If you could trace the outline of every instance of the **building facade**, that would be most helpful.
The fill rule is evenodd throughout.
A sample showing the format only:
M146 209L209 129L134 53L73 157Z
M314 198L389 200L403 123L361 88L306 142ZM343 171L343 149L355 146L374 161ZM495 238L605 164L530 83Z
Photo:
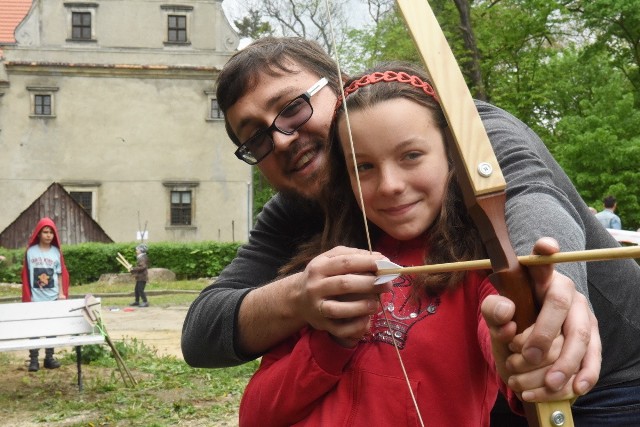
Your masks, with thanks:
M0 231L13 222L54 182L60 183L114 241L183 241L205 240L234 241L246 240L251 223L251 169L235 158L215 98L214 88L218 71L237 49L239 39L224 14L221 0L185 0L175 4L164 0L101 0L80 2L57 0L34 0L29 12L15 30L15 43L2 44L4 56L0 64Z

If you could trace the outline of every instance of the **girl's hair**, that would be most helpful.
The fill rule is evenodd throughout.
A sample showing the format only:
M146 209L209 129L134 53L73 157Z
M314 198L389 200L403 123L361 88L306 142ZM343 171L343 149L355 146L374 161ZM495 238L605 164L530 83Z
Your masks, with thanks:
M367 248L367 241L361 212L351 187L349 173L337 130L337 123L344 114L342 105L338 104L332 129L327 166L329 179L322 192L320 202L325 214L325 225L322 233L300 248L299 254L280 270L282 274L289 274L303 269L313 257L338 245ZM484 251L479 234L467 212L459 185L456 181L449 148L445 146L449 165L447 188L441 210L427 233L425 244L427 249L425 263L432 264L477 259L483 257ZM351 112L369 108L381 102L399 98L407 99L429 109L433 119L443 132L446 140L451 137L445 117L435 95L427 95L429 91L419 85L397 79L389 81L384 80L371 84L360 85L352 92L346 94L347 109ZM454 287L462 281L465 271L417 276L414 281L414 294L423 290L429 294L435 294ZM411 64L399 62L381 64L361 76L355 77L345 84L345 88L366 76L389 71L403 73L420 78L414 81L429 83L430 79L424 71ZM376 238L382 231L369 222L372 240Z
M340 81L335 63L323 48L317 42L296 37L265 37L255 41L233 55L226 64L218 76L216 92L216 98L220 109L225 115L225 125L228 135L237 146L240 142L232 130L226 118L227 111L241 98L256 87L260 73L264 73L271 76L293 73L292 66L296 65L302 69L328 79L329 85L337 95L339 91Z

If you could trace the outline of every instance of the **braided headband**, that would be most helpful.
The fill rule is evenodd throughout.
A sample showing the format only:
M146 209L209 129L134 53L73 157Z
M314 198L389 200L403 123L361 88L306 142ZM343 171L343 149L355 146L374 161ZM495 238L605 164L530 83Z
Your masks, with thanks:
M421 89L429 96L439 103L439 100L437 95L431 84L423 81L420 77L403 72L386 71L384 72L376 72L364 76L359 79L352 82L349 86L344 89L344 98L362 87L381 82L392 82L407 83L417 88ZM335 108L335 113L342 106L343 98L339 96Z

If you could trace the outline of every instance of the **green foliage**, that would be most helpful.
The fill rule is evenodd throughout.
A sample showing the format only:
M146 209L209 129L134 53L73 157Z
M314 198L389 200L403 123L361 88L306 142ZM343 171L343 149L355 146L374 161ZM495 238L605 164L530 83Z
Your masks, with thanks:
M355 29L348 32L348 37L351 41L340 47L340 55L346 63L346 69L353 73L360 72L365 68L371 67L380 62L392 60L399 60L414 61L418 56L416 47L396 6L382 17L376 26L370 26L360 30Z
M234 20L234 23L238 29L240 37L247 37L255 40L267 36L273 35L274 31L270 23L262 20L262 18L259 11L253 8L249 10L249 16L245 16L242 20Z
M640 158L640 142L637 130L640 125L640 10L635 0L504 0L499 2L467 1L471 8L472 28L464 28L453 1L435 0L430 3L465 75L471 75L469 56L462 41L465 37L474 36L480 53L483 81L489 101L512 113L529 125L539 134L572 180L587 203L601 210L603 197L611 193L618 198L618 211L625 229L634 230L640 226L640 178L637 165ZM416 56L402 21L395 10L379 22L377 27L351 32L352 52L361 53L359 70L370 66L372 62L391 58L415 60ZM358 61L357 53L350 59Z
M0 247L0 256L4 257L4 259L0 261L0 282L7 283L21 283L21 273L23 262L23 258L25 254L25 249L8 249Z
M217 276L224 267L234 258L240 243L226 243L206 241L186 243L150 243L148 254L151 268L158 267L168 269L175 273L177 279L191 279ZM69 272L71 281L73 285L96 282L102 274L127 272L123 266L117 262L116 258L118 251L135 266L135 249L136 243L84 243L76 245L63 245L64 258ZM21 283L20 275L24 250L9 250L0 248L1 252L7 259L0 264L0 281L12 283Z
M157 243L149 245L148 255L152 267L160 267L167 268L175 273L178 279L182 279L217 276L224 267L230 263L235 256L240 243L200 242L195 242L191 243Z
M108 357L109 351L106 346L95 344L97 345L88 345L82 346L81 355L81 363L87 364Z
M155 355L155 350L145 345L143 341L138 341L135 337L129 340L119 341L113 341L114 346L124 361L133 357L142 358L150 357ZM104 365L108 365L112 363L110 360L115 358L112 349L107 345L99 345L87 345L82 347L82 354L81 361L85 364L96 363ZM67 354L70 361L75 360L75 352Z
M261 173L257 168L253 168L253 211L254 221L256 216L260 213L264 205L276 192L270 185L266 180Z

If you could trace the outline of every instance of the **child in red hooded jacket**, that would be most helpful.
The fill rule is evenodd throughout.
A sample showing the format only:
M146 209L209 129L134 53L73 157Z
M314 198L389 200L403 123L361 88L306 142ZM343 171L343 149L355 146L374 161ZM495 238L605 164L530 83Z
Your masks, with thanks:
M52 219L44 217L38 222L29 240L22 270L22 302L34 302L53 301L61 299L67 299L69 287L69 275L64 260L60 245L60 241L55 224ZM44 367L48 369L60 368L60 363L53 356L54 352L53 348L46 348L45 352ZM30 354L30 362L28 370L34 372L39 370L39 349L31 349Z

